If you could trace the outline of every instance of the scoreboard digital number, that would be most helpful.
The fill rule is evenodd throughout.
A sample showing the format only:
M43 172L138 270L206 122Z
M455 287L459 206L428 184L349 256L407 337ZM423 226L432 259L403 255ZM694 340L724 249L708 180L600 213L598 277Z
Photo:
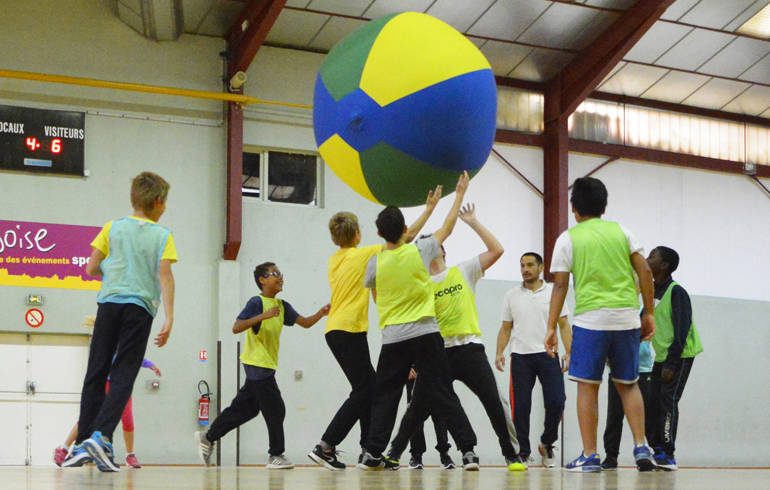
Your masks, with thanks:
M83 176L84 172L85 113L79 112L48 110L0 105L0 169L50 173Z

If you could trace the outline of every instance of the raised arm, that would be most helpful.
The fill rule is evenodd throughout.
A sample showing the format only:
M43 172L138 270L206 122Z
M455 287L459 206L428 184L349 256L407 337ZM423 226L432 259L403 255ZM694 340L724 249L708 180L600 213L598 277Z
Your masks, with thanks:
M159 268L159 275L161 291L161 297L165 316L165 320L162 328L154 340L155 345L162 347L168 340L172 328L174 317L174 307L175 285L174 278L171 269L171 260L167 259L163 259L160 263Z
M500 372L504 371L505 363L505 358L504 351L509 342L513 325L513 321L503 321L497 337L497 345L495 365Z
M463 199L468 187L469 181L469 177L466 170L458 181L455 193L455 200L441 228L436 231L432 235L438 242L440 246L452 232L454 228Z
M482 271L486 271L490 267L501 257L504 252L504 248L492 233L477 220L475 213L475 204L465 204L459 212L460 219L471 227L479 236L487 248L487 251L479 255Z
M652 276L650 269L645 259L641 254L634 252L630 257L632 266L636 272L639 279L639 284L643 300L643 309L641 317L641 340L650 340L655 332L654 309L654 290Z
M405 235L405 243L410 243L418 236L420 231L424 226L428 219L430 217L442 195L443 185L439 185L433 190L429 191L426 201L426 206L424 211L408 229Z

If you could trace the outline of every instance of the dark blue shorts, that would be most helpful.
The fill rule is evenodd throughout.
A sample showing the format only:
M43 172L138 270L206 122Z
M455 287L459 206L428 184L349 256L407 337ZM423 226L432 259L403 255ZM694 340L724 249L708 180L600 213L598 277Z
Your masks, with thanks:
M590 330L573 325L573 332L569 373L569 380L601 384L605 363L609 360L610 372L610 378L614 381L627 384L634 384L638 378L640 335L640 329L609 331Z

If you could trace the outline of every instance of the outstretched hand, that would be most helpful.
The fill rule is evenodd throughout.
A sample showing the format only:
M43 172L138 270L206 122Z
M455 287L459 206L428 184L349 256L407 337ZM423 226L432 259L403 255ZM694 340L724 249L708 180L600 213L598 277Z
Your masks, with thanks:
M463 205L459 212L459 218L468 225L476 220L475 211L475 204L471 203Z
M464 171L460 177L457 184L455 192L461 197L464 195L468 188L470 178L467 171Z
M320 309L318 313L322 316L325 316L329 314L331 306L329 305L331 304L326 304Z
M442 198L443 186L438 184L434 190L430 190L427 197L426 202L426 207L430 209L434 209L438 202Z

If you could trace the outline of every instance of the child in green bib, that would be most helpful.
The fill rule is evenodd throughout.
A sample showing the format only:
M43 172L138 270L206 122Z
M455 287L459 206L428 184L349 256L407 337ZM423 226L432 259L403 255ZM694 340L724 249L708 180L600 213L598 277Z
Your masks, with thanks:
M554 357L557 349L556 324L563 306L569 284L569 275L573 274L576 303L568 378L578 382L577 409L584 453L565 466L569 472L601 472L600 460L597 451L598 393L605 364L609 361L611 376L619 395L634 438L634 454L638 471L649 471L655 468L651 449L645 443L643 402L638 385L638 361L640 340L649 340L655 330L652 279L651 273L643 254L643 248L632 234L620 224L600 219L607 206L607 189L600 180L585 176L574 181L571 197L572 209L577 225L562 233L554 245L550 270L554 277L545 344L546 352ZM637 294L632 271L638 274L644 306L640 321Z
M285 457L283 422L285 415L285 406L274 376L278 365L278 353L282 327L298 324L304 328L310 328L329 312L330 304L325 305L309 318L299 315L289 303L275 297L283 288L283 275L273 262L266 262L255 267L254 277L261 294L250 299L235 321L232 331L235 335L245 331L244 349L240 358L246 373L246 381L229 406L215 419L207 432L195 432L199 456L207 466L215 442L230 431L257 416L261 410L267 426L269 445L267 469L290 469L295 465Z
M654 282L655 314L656 331L651 342L656 354L652 370L651 393L652 413L646 414L651 438L650 442L655 450L655 460L658 468L668 471L677 470L677 464L674 454L679 415L678 403L681 398L695 358L703 349L697 329L692 317L692 308L688 292L670 276L679 266L679 255L675 250L664 246L658 246L650 252L647 261L652 271Z

